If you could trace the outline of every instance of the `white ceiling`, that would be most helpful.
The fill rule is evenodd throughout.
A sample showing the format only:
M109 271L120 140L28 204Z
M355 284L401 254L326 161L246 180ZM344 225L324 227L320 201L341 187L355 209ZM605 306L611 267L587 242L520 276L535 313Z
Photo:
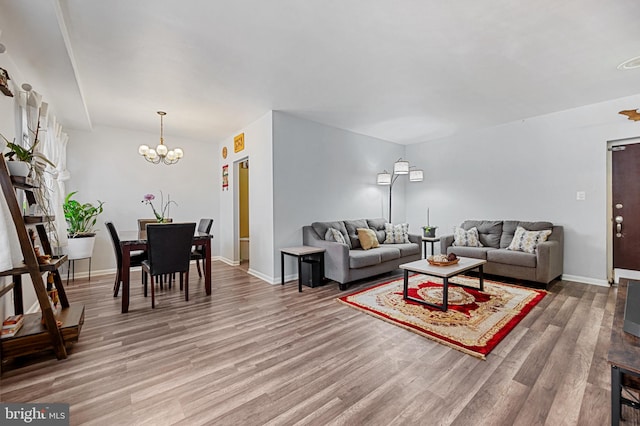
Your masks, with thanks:
M521 1L507 0L227 0L0 0L0 39L23 79L45 96L66 128L89 129L96 124L157 133L160 124L156 110L167 110L164 133L207 142L219 142L271 110L284 111L325 124L403 144L433 140L457 133L640 93L640 70L619 71L616 66L630 57L640 56L640 0L565 0Z

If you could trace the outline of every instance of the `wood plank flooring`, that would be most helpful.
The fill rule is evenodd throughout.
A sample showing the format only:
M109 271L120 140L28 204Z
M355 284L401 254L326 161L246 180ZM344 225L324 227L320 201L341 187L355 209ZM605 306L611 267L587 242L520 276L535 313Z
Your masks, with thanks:
M335 283L297 293L297 282L272 286L247 274L244 269L213 262L213 294L208 298L194 268L191 274L190 301L186 303L177 286L159 291L155 311L143 296L139 273L133 273L130 313L120 314L120 298L111 297L113 276L92 277L91 283L80 279L66 289L71 301L86 303L86 320L78 343L72 346L68 360L58 361L52 356L21 359L5 365L0 381L0 400L4 402L65 402L71 405L71 424L108 425L290 425L295 424L334 425L605 425L610 423L609 368L606 361L616 290L564 281L554 283L548 296L482 361L335 302L336 297L343 294ZM399 272L350 286L349 292L400 276ZM626 424L639 424L637 412L625 407Z

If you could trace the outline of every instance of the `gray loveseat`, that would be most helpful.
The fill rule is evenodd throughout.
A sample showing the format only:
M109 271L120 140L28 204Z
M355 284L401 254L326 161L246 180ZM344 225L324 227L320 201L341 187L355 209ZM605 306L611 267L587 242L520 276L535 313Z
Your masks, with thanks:
M392 244L383 244L385 237L385 219L363 219L328 222L315 222L310 226L303 226L303 245L325 248L325 277L338 282L341 290L347 289L346 283L398 269L401 264L421 259L421 237L409 234L410 243ZM356 228L368 228L374 230L380 246L366 250L362 249L357 233ZM339 230L346 240L346 244L340 243L326 239L329 228L333 228Z
M453 234L441 237L440 253L454 253L459 256L483 259L488 260L483 269L485 273L503 276L540 283L547 285L553 280L561 276L563 272L563 254L564 238L562 226L555 226L549 222L529 222L509 220L502 221L466 220L460 227L466 230L477 228L480 242L484 247L466 247L453 245L454 239ZM529 231L551 230L552 232L545 242L538 243L535 253L507 250L519 225Z

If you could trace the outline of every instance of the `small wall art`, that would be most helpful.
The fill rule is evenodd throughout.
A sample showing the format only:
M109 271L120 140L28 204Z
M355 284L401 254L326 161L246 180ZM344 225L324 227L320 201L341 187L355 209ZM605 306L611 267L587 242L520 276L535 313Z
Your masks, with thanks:
M228 180L228 165L224 165L223 167L222 165L222 190L228 190L228 185L229 187Z
M241 151L244 150L245 145L244 144L244 133L242 133L234 137L234 152L236 153Z
M224 148L223 146L222 153L222 158L225 159L227 158L228 152L226 145Z

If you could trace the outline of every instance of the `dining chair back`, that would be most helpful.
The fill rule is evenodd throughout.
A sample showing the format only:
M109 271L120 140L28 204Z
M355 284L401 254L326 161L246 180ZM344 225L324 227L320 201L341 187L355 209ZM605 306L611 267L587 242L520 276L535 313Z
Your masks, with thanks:
M158 224L158 220L156 219L138 219L138 229L142 231L146 230L146 225L149 224ZM172 223L174 219L170 218L165 218L165 223Z
M205 246L198 246L193 249L191 256L191 260L196 260L197 271L200 278L202 275L200 264L200 261L202 261L202 269L206 273L204 260L205 256ZM209 218L202 218L199 222L197 230L202 233L209 234L211 230L214 220Z
M155 288L154 277L160 276L165 274L180 273L180 284L182 289L184 281L185 298L188 302L188 293L189 267L194 234L196 227L196 223L176 223L174 224L148 224L146 228L147 233L148 251L148 259L142 262L142 266L144 271L151 276L151 285L152 307L155 308Z
M117 269L116 277L113 290L114 292L114 297L118 296L120 285L122 281L123 265L123 253L120 244L120 239L116 229L113 223L108 220L105 224L109 232L113 246L116 259ZM130 267L134 267L141 266L142 261L146 259L146 252L142 251L134 252L130 255ZM143 279L144 281L144 274Z

